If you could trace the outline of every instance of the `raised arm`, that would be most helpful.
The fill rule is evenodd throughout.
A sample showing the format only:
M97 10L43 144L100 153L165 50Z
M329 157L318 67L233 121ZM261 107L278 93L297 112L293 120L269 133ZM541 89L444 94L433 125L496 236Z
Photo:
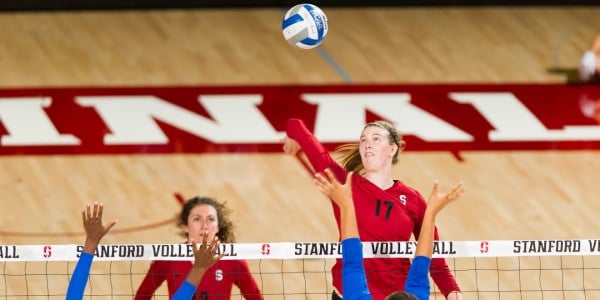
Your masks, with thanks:
M343 168L336 163L329 153L317 139L306 127L303 121L299 119L288 119L286 126L286 132L287 136L282 139L283 147L284 152L296 156L304 162L306 159L310 163L311 171L314 173L322 172L326 168L332 168L341 181L343 178Z
M415 256L425 256L431 258L433 253L434 231L437 214L447 206L451 202L456 200L462 196L465 190L461 181L452 189L448 192L444 193L440 193L438 190L439 183L435 181L432 192L430 196L421 227Z
M459 298L453 297L460 293L460 288L447 263L444 258L433 258L430 262L429 274L441 292L447 299L452 300L461 299ZM415 190L418 196L418 201L415 212L416 213L410 215L415 225L413 233L418 241L421 230L421 228L427 207L427 201L419 192ZM434 226L434 241L439 240L438 228Z
M331 198L333 202L337 204L340 210L340 219L342 246L342 262L343 260L342 275L343 295L344 299L371 299L371 295L368 289L367 281L363 263L362 244L359 235L354 206L352 198L352 191L351 182L353 173L349 172L346 177L345 183L341 184L336 178L331 169L326 168L323 173L316 173L314 180L315 184L322 193Z
M405 285L405 291L414 294L420 299L429 299L430 288L428 275L430 267L433 250L433 245L435 237L435 221L438 213L451 202L461 197L464 192L464 187L461 182L448 192L442 194L438 190L438 184L437 180L434 184L432 192L429 198L422 222L418 239L417 248L415 252L415 257L412 263ZM462 295L455 290L448 295L448 299L462 299Z
M81 212L83 225L86 233L86 240L84 244L83 252L90 254L94 254L98 245L101 240L108 232L118 221L114 220L105 225L102 224L103 208L103 204L94 203L93 208L89 203L86 208L86 209Z
M89 273L94 254L98 245L102 238L117 222L117 219L110 222L106 226L102 224L103 204L94 203L93 208L90 204L81 212L83 224L86 234L86 238L83 249L68 286L66 299L82 299L89 275Z
M185 281L181 285L173 296L172 300L186 300L191 299L205 272L210 267L224 256L224 252L218 255L216 255L218 248L219 250L220 243L217 236L209 243L207 243L207 239L208 233L204 235L202 244L198 247L194 240L191 240L195 259L195 262L191 270L188 274Z
M359 238L358 228L356 218L354 204L352 198L352 189L351 184L352 172L348 172L345 183L341 184L336 178L330 168L326 168L323 173L317 173L314 178L314 182L318 189L325 195L331 198L332 201L337 204L340 209L341 224L341 239L343 240L351 238Z

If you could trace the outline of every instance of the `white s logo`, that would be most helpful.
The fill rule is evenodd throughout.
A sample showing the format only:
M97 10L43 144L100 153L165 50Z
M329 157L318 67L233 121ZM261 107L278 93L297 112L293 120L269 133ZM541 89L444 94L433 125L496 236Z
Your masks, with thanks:
M404 205L406 205L407 198L406 195L403 194L399 196L399 198L400 202Z

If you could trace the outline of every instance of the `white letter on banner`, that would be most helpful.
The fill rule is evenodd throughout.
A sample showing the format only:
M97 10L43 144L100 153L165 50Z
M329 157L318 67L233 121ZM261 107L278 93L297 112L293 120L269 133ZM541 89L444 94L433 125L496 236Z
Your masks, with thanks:
M112 133L105 136L104 140L105 144L165 144L170 142L155 121L160 121L212 142L223 143L263 143L276 142L281 138L281 134L274 129L256 106L262 102L262 95L207 95L199 97L199 101L210 114L213 120L207 118L168 102L154 96L126 96L78 97L77 102L83 106L93 106L110 129Z
M541 123L537 117L533 114L511 93L501 92L503 93L450 93L449 97L459 103L468 103L473 105L488 121L495 129L490 132L488 136L490 141L549 141L600 140L600 126L565 126L563 130L549 130Z
M350 94L302 94L300 98L309 103L318 105L318 109L315 124L315 135L323 142L334 142L357 141L365 123L365 112L368 110L394 123L402 134L413 135L427 141L472 141L473 137L467 133L419 108L410 104L410 95L406 93L352 93Z
M60 134L44 110L44 108L51 105L51 98L45 97L25 97L21 98L0 98L0 119L9 134L1 137L0 143L4 146L36 146L49 145L53 146L72 145L79 145L81 140L70 134Z

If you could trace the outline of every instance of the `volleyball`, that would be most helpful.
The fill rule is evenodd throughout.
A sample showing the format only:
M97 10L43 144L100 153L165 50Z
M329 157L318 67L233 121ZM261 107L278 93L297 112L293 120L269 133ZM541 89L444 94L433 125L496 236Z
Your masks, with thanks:
M303 49L311 49L320 45L326 37L328 30L328 21L324 12L318 7L312 4L305 3L296 5L289 9L285 14L282 24L282 31L285 38L290 44Z

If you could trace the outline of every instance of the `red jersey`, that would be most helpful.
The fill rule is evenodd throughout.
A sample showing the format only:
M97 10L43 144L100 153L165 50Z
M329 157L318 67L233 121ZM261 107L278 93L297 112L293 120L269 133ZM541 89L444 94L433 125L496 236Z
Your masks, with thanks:
M360 238L364 241L408 241L413 233L418 238L426 207L426 201L418 192L395 179L393 186L386 190L381 189L362 176L355 174L352 177L352 192ZM410 260L399 258L368 258L364 262L369 288L374 300L381 300L391 293L403 289L410 266ZM306 127L302 121L297 119L289 119L287 125L286 132L289 137L297 141L316 172L329 168L334 172L338 180L345 180L347 171L333 159L329 153ZM451 292L460 290L444 259L438 258L432 260L430 271L431 276L443 294L447 295ZM342 290L341 270L342 261L338 259L332 269L333 285L341 294ZM339 209L335 203L331 201L338 228L340 232L340 216ZM434 239L439 239L436 228Z
M219 260L206 271L197 289L193 299L230 299L233 284L235 284L240 290L245 299L252 300L262 300L262 296L246 262L242 260ZM166 279L169 293L170 299L185 279L192 267L192 261L153 261L147 274L138 289L134 298L136 300L147 299L151 299L154 293Z

